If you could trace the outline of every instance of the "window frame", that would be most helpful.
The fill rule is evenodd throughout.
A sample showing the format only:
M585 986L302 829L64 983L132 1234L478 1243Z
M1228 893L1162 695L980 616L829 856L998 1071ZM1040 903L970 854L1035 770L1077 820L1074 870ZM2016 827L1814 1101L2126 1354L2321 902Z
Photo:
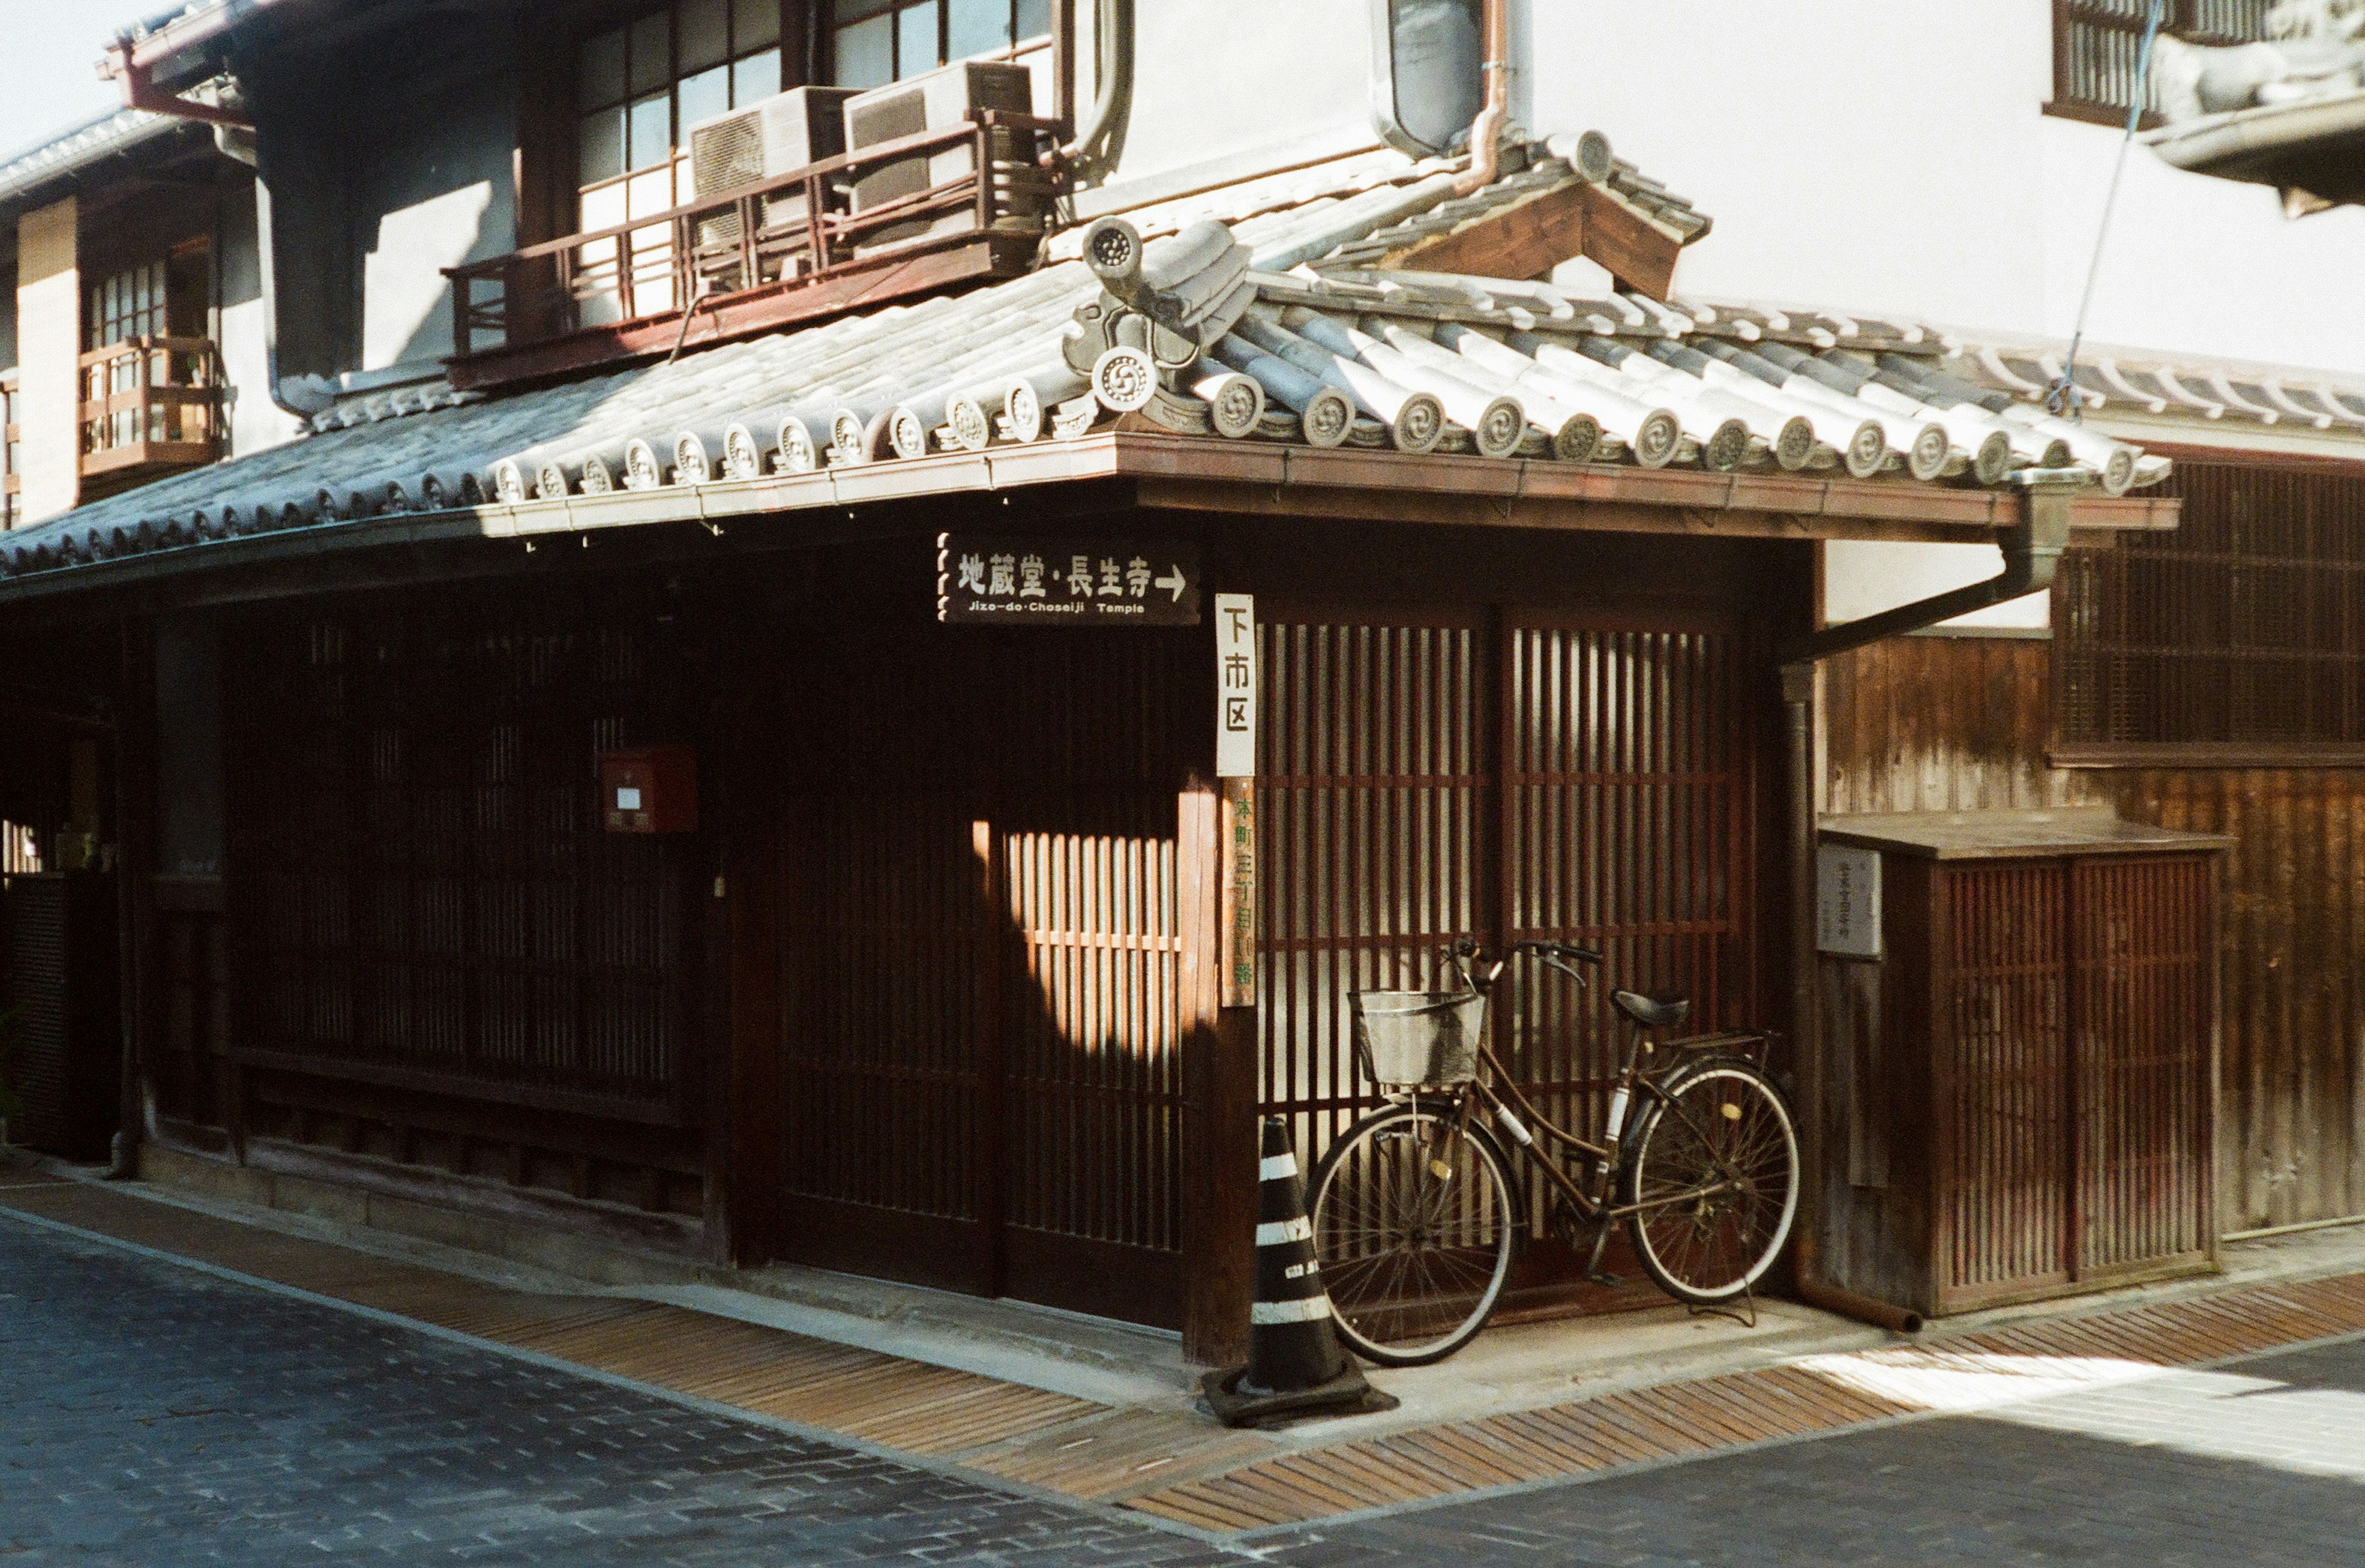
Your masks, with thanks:
M922 69L930 71L964 61L1012 59L1052 37L1050 7L1046 4L1043 30L1032 32L1020 30L1021 15L1034 0L1006 0L1010 15L1010 41L993 50L958 55L950 53L952 9L949 0L854 0L867 14L843 26L852 26L879 15L892 17L921 5L934 3L936 7L936 61ZM839 85L837 49L842 0L815 0L813 35L815 41L814 81ZM886 82L867 84L862 90L892 84L924 73L900 69L900 29L890 25L891 74Z
M2343 664L2350 669L2350 689L2337 700L2349 741L2318 734L2298 738L2112 738L2105 723L2081 731L2070 722L2081 706L2098 710L2118 694L2098 681L2080 693L2076 666L2081 658L2106 658L2128 645L2126 636L2095 637L2080 626L2069 583L2057 584L2047 758L2054 767L2191 769L2230 767L2365 767L2365 549L2351 558L2325 553L2324 538L2347 535L2339 519L2365 516L2365 466L2337 459L2155 445L2147 449L2178 464L2169 484L2206 476L2224 486L2272 490L2280 480L2347 482L2349 493L2321 492L2334 521L2317 520L2306 555L2293 558L2253 549L2213 548L2209 539L2181 550L2192 515L2190 495L2177 531L2149 551L2171 573L2202 558L2217 557L2229 572L2222 589L2186 605L2229 623L2224 650L2188 644L2193 663L2220 662L2228 686L2221 700L2230 715L2234 709L2232 655L2259 645L2239 641L2239 569L2247 561L2270 568L2296 566L2312 578L2329 571L2351 578L2341 612L2345 635L2330 647L2313 636L2298 647L2264 645L2264 651L2312 674L2327 668L2336 689ZM2077 549L2073 556L2145 551L2148 535ZM2135 699L2162 702L2161 686L2129 684Z

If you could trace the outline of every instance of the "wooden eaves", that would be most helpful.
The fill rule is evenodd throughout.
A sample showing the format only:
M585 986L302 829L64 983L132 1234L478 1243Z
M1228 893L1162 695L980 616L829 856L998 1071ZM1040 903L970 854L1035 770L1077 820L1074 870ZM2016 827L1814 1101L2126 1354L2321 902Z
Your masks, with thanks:
M1687 241L1645 218L1595 182L1575 178L1564 185L1487 211L1447 232L1428 238L1387 257L1382 264L1393 268L1516 279L1543 278L1563 262L1581 255L1599 264L1624 286L1663 302L1670 296L1675 267Z
M1093 484L1101 510L1119 506L1181 516L1211 513L1490 527L1755 538L1877 540L1956 543L1990 542L2020 514L2020 493L1782 474L1734 474L1265 444L1115 429L1072 439L744 480L456 508L267 531L0 580L0 605L108 588L163 588L169 578L241 568L300 568L279 592L302 591L301 569L360 553L496 539L534 543L681 523L713 532L770 517L841 518L896 532L884 512L865 521L863 510L1055 486ZM2072 525L2090 530L2166 531L2177 525L2178 500L2095 494L2074 502ZM816 530L801 529L761 543L775 548L816 542Z

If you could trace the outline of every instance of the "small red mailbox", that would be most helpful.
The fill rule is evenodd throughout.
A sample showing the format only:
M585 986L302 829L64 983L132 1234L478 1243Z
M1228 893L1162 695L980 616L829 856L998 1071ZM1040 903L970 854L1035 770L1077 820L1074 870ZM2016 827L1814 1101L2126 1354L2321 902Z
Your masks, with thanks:
M695 753L687 746L662 746L603 753L599 757L600 808L604 827L611 832L660 834L694 832L698 826Z

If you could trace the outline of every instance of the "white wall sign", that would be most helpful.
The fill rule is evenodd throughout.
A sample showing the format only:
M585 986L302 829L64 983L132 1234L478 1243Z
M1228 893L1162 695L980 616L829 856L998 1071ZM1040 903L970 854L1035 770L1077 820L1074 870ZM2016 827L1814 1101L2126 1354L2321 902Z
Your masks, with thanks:
M1837 845L1822 845L1818 854L1818 947L1821 952L1843 957L1876 958L1882 957L1880 855L1877 850Z
M1216 770L1218 778L1253 778L1256 772L1256 742L1258 690L1252 595L1219 594L1214 596L1217 670L1217 729Z

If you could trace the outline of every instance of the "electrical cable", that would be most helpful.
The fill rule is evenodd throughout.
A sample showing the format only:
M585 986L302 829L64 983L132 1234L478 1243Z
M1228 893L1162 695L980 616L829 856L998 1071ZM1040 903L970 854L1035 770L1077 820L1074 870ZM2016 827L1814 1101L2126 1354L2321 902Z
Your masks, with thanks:
M2055 418L2081 419L2084 394L2074 380L2082 338L2099 275L2099 270L2129 151L2147 97L2148 73L2164 12L2165 0L2151 0L2140 50L2126 126L2106 196L2063 373L2046 389L2045 407Z

